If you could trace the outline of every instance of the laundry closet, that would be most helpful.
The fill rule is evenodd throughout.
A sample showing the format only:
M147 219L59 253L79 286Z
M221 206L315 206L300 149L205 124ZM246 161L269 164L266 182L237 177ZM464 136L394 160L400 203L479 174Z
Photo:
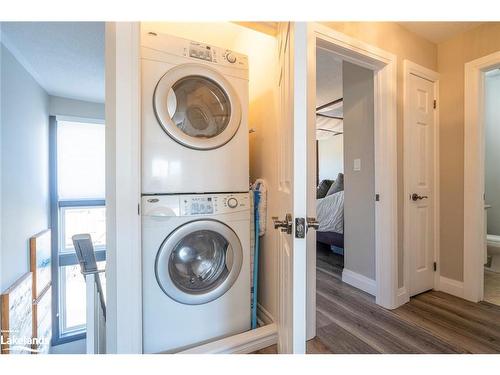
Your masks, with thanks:
M141 23L141 96L142 170L141 187L142 241L142 331L144 353L172 353L192 350L203 345L217 345L218 341L276 322L278 301L278 259L275 232L270 226L273 209L273 193L277 188L277 71L277 40L273 33L234 23ZM250 187L258 178L260 194L254 194ZM254 220L255 205L260 204L259 221ZM254 259L256 241L258 245L258 260Z

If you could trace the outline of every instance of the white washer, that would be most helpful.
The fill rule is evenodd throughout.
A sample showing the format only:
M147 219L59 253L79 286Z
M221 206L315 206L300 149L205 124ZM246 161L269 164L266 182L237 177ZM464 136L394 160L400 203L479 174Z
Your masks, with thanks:
M171 195L151 195L142 197L143 247L142 251L143 285L143 353L173 352L198 344L249 330L251 317L250 308L250 206L248 193L233 194Z
M248 60L246 56L224 49L163 34L144 33L141 40L142 86L142 194L228 192L244 192L249 190L248 99Z

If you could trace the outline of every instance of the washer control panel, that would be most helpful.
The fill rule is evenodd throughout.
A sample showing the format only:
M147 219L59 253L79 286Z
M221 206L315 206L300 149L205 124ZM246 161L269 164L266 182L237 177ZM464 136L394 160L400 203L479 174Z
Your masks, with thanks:
M190 216L211 215L246 210L250 208L249 199L249 193L236 193L234 194L215 194L213 195L209 194L180 196L180 216Z
M211 215L218 210L218 198L210 196L194 196L192 197L187 197L181 198L181 215L184 214L185 216L196 215L194 216L203 215Z

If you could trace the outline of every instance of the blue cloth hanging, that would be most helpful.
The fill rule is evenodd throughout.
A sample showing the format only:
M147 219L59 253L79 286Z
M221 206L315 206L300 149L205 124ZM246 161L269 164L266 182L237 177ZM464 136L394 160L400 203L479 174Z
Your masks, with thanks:
M253 284L251 288L252 297L251 308L251 329L257 328L257 305L258 279L259 257L259 248L260 244L259 231L259 213L260 191L254 189L253 193L254 201L254 247L253 276Z

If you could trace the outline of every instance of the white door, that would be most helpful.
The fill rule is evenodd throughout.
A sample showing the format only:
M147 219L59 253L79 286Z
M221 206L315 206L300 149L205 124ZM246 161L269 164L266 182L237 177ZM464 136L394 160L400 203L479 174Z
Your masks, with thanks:
M410 270L409 269L410 296L421 293L434 287L435 235L435 215L434 211L435 197L434 185L435 171L435 117L434 113L435 83L410 73L408 82L409 88L408 94L409 104L406 108L409 112L409 121L407 129L409 142L407 145L409 162L407 166L409 182L408 201L409 236Z
M282 353L305 353L306 327L306 310L305 306L306 294L306 238L298 238L296 231L305 228L304 221L296 225L296 219L305 220L306 214L307 171L306 167L307 153L307 25L303 23L282 23L280 27L278 38L279 67L278 76L279 109L278 132L278 192L276 198L278 202L274 220L275 228L280 233L276 236L279 262L279 279L278 328L279 332L278 351Z

